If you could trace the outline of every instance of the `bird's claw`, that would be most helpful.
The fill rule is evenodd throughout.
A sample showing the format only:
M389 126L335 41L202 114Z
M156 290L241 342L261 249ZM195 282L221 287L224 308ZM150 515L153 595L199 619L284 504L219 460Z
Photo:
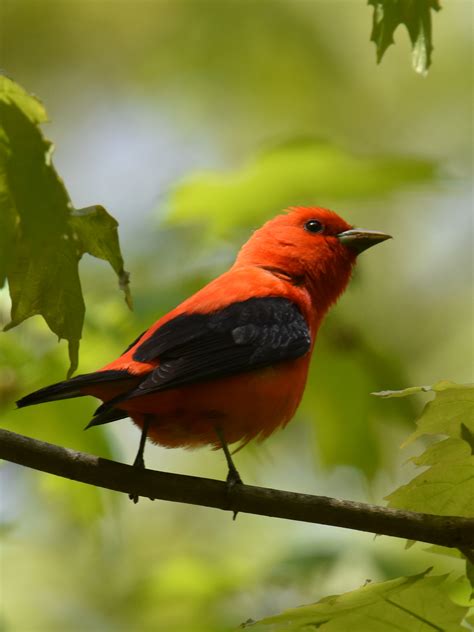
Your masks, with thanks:
M136 457L133 463L132 467L140 470L144 470L145 468L145 464L143 456L144 455L139 452ZM135 493L130 493L128 496L131 501L135 504L137 504L139 500L139 494Z
M242 485L243 483L238 471L234 468L235 469L229 469L226 481L227 488L230 490L236 485Z
M144 458L142 454L137 454L137 455L133 463L132 467L140 469L145 469L145 465Z
M139 500L139 495L135 493L130 493L128 496L131 501L135 504L137 504Z
M228 474L226 480L226 491L228 496L230 496L233 490L236 485L243 485L243 482L236 468L229 468ZM233 509L233 520L235 520L239 512ZM229 504L231 504L231 498L229 498Z

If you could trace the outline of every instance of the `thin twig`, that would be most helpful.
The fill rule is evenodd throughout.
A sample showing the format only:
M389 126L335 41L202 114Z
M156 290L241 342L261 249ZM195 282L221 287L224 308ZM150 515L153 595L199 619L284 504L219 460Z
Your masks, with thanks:
M208 479L149 470L144 470L43 442L8 431L0 429L0 458L25 466L73 480L129 494L165 500L217 508L234 512L255 514L341 527L468 550L474 549L474 519L459 517L424 514L320 496L315 496L244 485L235 485L230 492L224 482Z

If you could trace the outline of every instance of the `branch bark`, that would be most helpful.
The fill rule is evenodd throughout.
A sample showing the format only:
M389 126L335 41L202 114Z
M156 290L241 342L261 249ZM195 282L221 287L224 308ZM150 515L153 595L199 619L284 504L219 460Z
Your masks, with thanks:
M246 485L237 485L229 490L225 483L214 480L150 470L140 470L130 466L47 443L5 430L0 429L0 458L31 468L73 480L125 493L131 493L151 498L211 507L234 512L248 513L341 527L467 550L474 549L474 519L417 513L333 498L295 493Z

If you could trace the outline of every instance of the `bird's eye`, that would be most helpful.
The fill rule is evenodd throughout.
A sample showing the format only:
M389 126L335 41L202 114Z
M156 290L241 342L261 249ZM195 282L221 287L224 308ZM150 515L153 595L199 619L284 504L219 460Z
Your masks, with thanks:
M305 223L304 227L308 232L315 233L319 233L323 231L324 229L324 225L319 221L315 219L310 219L312 220L309 220Z

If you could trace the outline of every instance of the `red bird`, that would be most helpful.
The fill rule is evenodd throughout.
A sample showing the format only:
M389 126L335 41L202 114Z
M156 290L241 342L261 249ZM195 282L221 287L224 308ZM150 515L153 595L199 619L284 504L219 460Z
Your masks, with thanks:
M384 233L353 228L332 211L315 207L307 208L297 207L275 217L254 233L241 249L232 267L160 319L136 339L120 357L95 372L82 375L41 389L17 401L19 407L91 394L103 401L88 427L130 417L143 430L135 465L144 467L143 453L146 437L165 447L195 447L209 444L224 449L229 468L228 482L241 482L227 446L239 441L244 445L253 438L263 439L292 419L303 395L311 356L319 327L327 311L346 288L358 253L390 237Z

